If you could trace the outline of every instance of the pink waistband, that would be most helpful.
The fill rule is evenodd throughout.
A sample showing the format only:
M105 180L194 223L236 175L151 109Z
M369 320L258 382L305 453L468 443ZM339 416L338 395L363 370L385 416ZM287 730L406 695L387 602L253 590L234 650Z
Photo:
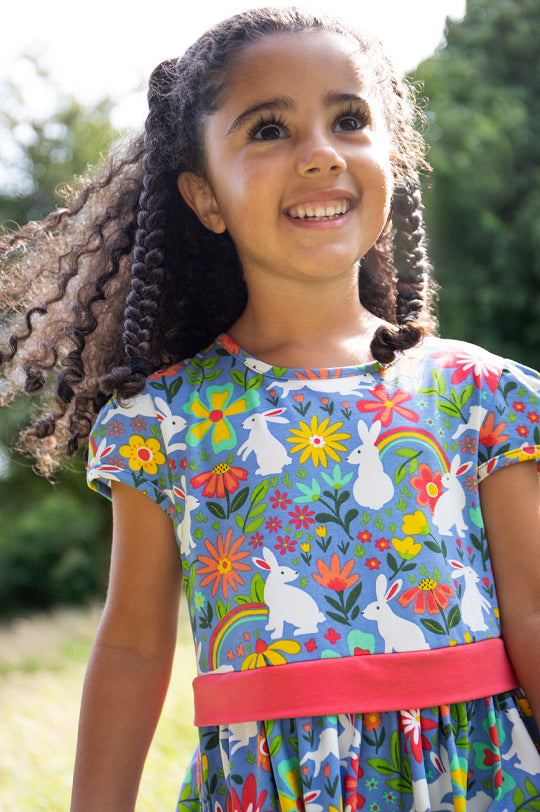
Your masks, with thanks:
M195 724L200 727L277 718L290 718L341 713L358 713L428 707L481 698L517 688L518 682L500 637L479 642L434 650L325 659L265 667L239 672L213 673L196 677L193 682L195 705Z

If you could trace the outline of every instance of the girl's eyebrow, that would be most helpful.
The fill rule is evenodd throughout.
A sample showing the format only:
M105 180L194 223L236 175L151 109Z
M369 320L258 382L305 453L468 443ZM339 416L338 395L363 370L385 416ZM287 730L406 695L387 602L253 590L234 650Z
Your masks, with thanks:
M294 101L289 97L276 97L251 106L242 112L231 124L227 131L227 135L229 135L242 125L244 121L264 111L276 111L289 110L294 107Z
M227 131L227 136L231 134L242 125L245 121L258 114L268 111L277 111L290 110L294 109L294 102L291 97L279 97L269 99L257 104L250 106L234 119ZM354 93L349 93L329 92L324 100L325 105L329 107L341 104L352 103L360 104L364 107L369 108L369 103L362 97Z

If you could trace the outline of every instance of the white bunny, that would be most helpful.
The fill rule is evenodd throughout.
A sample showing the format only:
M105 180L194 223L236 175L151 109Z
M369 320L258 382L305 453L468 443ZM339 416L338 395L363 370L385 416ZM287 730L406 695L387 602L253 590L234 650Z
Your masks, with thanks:
M171 444L172 438L187 427L187 421L181 416L173 415L169 406L163 398L159 397L154 400L150 394L141 394L132 399L125 408L118 407L110 410L107 414L104 423L108 423L112 418L118 415L130 418L142 417L158 419L163 437L167 453L176 450L186 449L186 445L182 443Z
M434 751L430 752L430 760L438 775L436 779L428 784L425 778L417 779L412 782L413 805L409 812L429 812L433 810L440 812L447 810L453 812L455 808L452 799L444 803L443 798L453 791L448 757L446 749L440 746L440 758Z
M172 439L178 434L185 429L187 425L187 421L181 416L173 414L169 406L163 398L159 397L155 399L156 411L156 415L159 422L167 453L169 454L173 451L180 450L184 450L188 447L182 442L171 443Z
M387 592L387 577L381 573L376 579L376 594L377 600L367 605L361 614L367 619L376 621L378 625L378 630L385 643L385 653L424 650L430 648L420 627L410 621L395 615L388 604L399 593L402 583L401 579L396 580Z
M540 756L532 743L519 714L518 710L514 707L504 711L508 719L513 725L511 736L511 746L507 753L502 756L506 761L515 756L517 760L512 765L517 769L521 769L529 775L540 775Z
M252 558L255 565L268 573L265 583L264 592L264 600L268 607L268 623L264 628L271 633L272 639L280 639L283 635L283 623L289 623L296 627L293 635L310 634L316 634L318 630L318 624L324 622L326 618L320 611L317 604L311 595L299 588L287 585L298 577L298 572L289 567L280 564L271 550L263 548L262 552L263 558Z
M452 439L458 439L467 429L475 432L479 431L488 410L483 407L484 406L474 405L470 407L469 417L466 423L460 424L452 436Z
M318 748L312 751L306 752L299 763L302 765L308 760L314 760L314 765L313 775L316 777L319 773L323 762L332 754L338 753L341 761L345 765L350 757L359 746L361 739L360 733L355 727L350 716L345 714L338 714L338 719L344 728L338 737L336 727L328 727L321 733Z
M337 394L343 396L361 396L362 392L362 388L366 388L370 386L375 382L373 377L368 373L361 375L354 375L335 378L307 378L288 380L276 380L267 386L267 391L279 387L282 389L282 397L286 397L291 391L296 391L305 388L315 392L330 394Z
M187 484L185 475L182 475L181 480L182 488L174 487L174 493L184 501L184 507L182 519L178 532L181 541L180 550L181 554L185 555L189 554L190 550L195 548L195 543L192 538L191 533L191 512L200 505L200 500L193 495L187 493Z
M454 569L451 574L451 578L456 578L463 577L465 582L464 593L461 602L461 616L465 624L473 631L487 631L488 627L483 616L483 611L489 611L491 607L490 602L480 592L477 586L479 580L479 576L472 567L466 566L461 562L457 560L450 560L449 563Z
M272 435L267 424L272 423L289 423L287 419L281 416L286 408L268 410L262 413L254 413L243 421L242 427L249 431L248 439L238 448L237 452L244 462L253 450L257 459L258 467L255 473L263 476L281 473L284 466L292 462L285 447Z
M450 470L442 475L441 484L447 489L436 501L433 514L433 521L441 535L452 535L452 527L455 527L456 534L463 539L467 527L463 519L462 513L466 503L466 498L464 490L458 478L469 470L472 465L472 461L461 464L460 454L455 454L451 462Z
M369 429L363 420L359 420L357 426L358 433L362 443L350 452L346 461L359 466L356 480L353 487L353 496L359 505L378 510L394 496L394 485L391 478L384 471L376 443L381 427L380 421L375 421Z

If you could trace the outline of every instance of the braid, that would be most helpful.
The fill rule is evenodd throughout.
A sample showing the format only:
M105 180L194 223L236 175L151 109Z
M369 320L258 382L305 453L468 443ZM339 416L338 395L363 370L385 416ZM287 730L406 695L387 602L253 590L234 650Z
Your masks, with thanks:
M427 241L423 223L423 207L420 188L416 185L415 188L394 193L392 204L394 264L396 268L394 275L395 293L395 316L396 328L380 327L376 332L372 341L371 350L374 357L382 363L389 363L394 360L396 351L402 351L415 345L426 333L435 331L435 321L432 310L434 294L430 265L427 252Z

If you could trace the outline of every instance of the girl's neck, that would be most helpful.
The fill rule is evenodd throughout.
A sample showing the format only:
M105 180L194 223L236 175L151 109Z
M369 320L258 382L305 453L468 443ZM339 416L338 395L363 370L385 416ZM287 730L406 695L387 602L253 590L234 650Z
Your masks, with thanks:
M242 316L229 330L231 337L245 350L258 359L277 366L292 368L331 368L369 363L373 360L370 345L375 330L384 322L365 309L359 301L357 282L352 285L321 288L316 282L300 291L300 295L296 295L294 290L273 291L270 295L249 291L248 304Z

